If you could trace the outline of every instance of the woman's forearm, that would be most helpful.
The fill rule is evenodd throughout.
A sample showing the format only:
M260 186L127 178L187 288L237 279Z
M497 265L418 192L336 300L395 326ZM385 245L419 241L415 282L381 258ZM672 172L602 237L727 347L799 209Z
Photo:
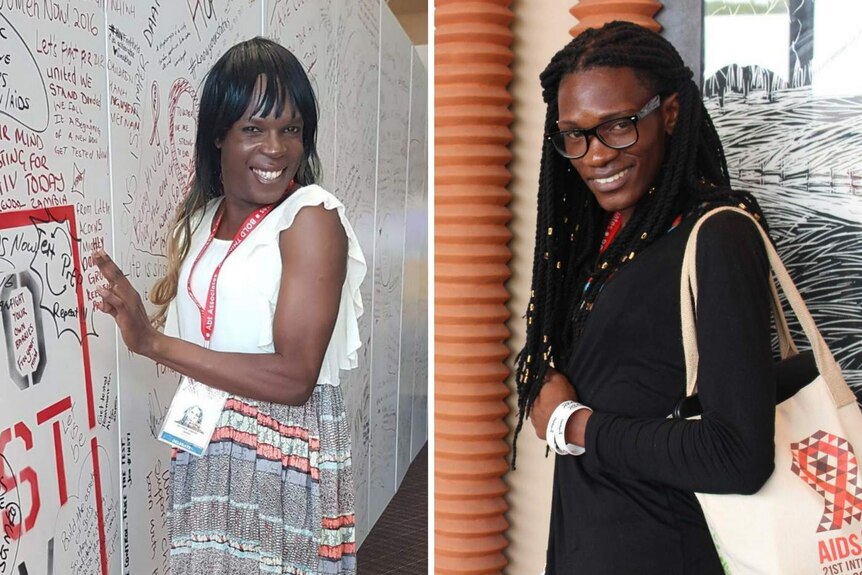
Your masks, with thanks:
M302 405L308 400L316 384L320 369L318 362L316 369L299 358L291 358L278 353L266 353L260 354L214 351L184 340L157 333L144 354L151 359L195 380L237 396L289 405Z

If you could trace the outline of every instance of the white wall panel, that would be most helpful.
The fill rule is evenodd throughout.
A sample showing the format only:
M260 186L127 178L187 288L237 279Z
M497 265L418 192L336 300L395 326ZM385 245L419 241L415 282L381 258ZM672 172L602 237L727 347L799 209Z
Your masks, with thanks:
M401 294L403 262L405 189L406 184L409 106L410 54L409 40L388 7L384 6L381 15L380 101L376 224L375 229L375 247L371 400L371 448L369 518L372 524L382 512L396 488L396 439L400 350Z
M408 241L406 242L411 273L409 281L413 295L408 304L413 317L411 351L414 367L411 375L413 382L409 460L413 459L428 439L427 418L428 368L428 226L429 211L428 190L428 92L427 87L428 73L421 49L414 48L411 87L411 130L409 150L410 157L408 187L407 219Z
M424 430L418 429L417 407L422 391L422 382L418 372L419 365L417 354L420 350L422 332L427 322L427 312L423 317L422 300L422 274L427 274L427 198L426 186L427 158L425 145L427 114L426 69L413 50L411 73L410 128L408 147L408 177L407 182L405 252L403 296L401 365L400 374L397 450L397 479L399 486L413 458L412 439L414 429L424 437Z
M374 246L378 108L380 0L339 0L337 35L338 40L339 80L337 84L336 146L334 192L345 204L367 261L369 273L374 269ZM361 288L365 312L358 323L363 344L360 354L359 367L348 374L344 381L344 394L352 435L357 541L361 542L369 530L368 511L368 489L371 431L369 396L370 392L372 301L373 282L370 274Z

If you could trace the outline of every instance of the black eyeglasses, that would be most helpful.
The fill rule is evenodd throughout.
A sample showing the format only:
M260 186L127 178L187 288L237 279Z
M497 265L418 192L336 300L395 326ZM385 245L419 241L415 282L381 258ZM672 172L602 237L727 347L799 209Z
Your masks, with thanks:
M614 149L623 149L633 145L638 141L639 135L637 127L637 122L659 108L661 101L660 96L656 95L652 98L634 115L607 120L589 129L574 129L558 131L547 135L558 152L567 159L578 159L586 155L589 147L589 136L595 136L605 145Z

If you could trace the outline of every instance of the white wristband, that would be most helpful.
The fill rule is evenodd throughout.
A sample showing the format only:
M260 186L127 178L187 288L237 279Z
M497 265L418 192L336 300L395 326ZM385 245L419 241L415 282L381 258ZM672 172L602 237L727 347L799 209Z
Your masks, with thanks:
M549 419L546 435L546 440L551 449L560 455L566 455L571 453L566 448L567 446L565 440L559 441L559 427L565 428L565 424L571 412L569 410L573 402L567 401L557 406Z
M546 441L549 447L556 453L560 455L566 455L567 453L557 446L555 432L557 421L557 417L559 412L560 406L558 406L549 419L546 431Z
M567 423L572 414L582 409L593 410L588 407L579 403L570 400L562 403L554 410L549 421L546 433L546 440L550 448L560 455L582 455L585 451L585 447L566 442L565 435L565 431Z

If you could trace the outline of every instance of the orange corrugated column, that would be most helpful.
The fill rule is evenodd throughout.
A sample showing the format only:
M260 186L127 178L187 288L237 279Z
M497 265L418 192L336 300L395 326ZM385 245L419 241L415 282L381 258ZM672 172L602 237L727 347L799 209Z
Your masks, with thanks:
M504 362L509 354L505 281L509 278L509 193L506 188L511 178L507 165L512 157L507 147L511 140L508 84L511 80L511 0L436 0L435 25L435 536L436 573L442 575L477 575L501 573L507 562L503 552L508 543L503 534L507 530L504 475L507 470L506 379L510 373Z
M608 22L619 20L631 22L648 28L654 31L659 31L661 27L653 17L662 7L662 3L657 0L582 0L570 9L570 13L578 20L578 24L569 30L572 36L576 36L585 29L599 27Z

